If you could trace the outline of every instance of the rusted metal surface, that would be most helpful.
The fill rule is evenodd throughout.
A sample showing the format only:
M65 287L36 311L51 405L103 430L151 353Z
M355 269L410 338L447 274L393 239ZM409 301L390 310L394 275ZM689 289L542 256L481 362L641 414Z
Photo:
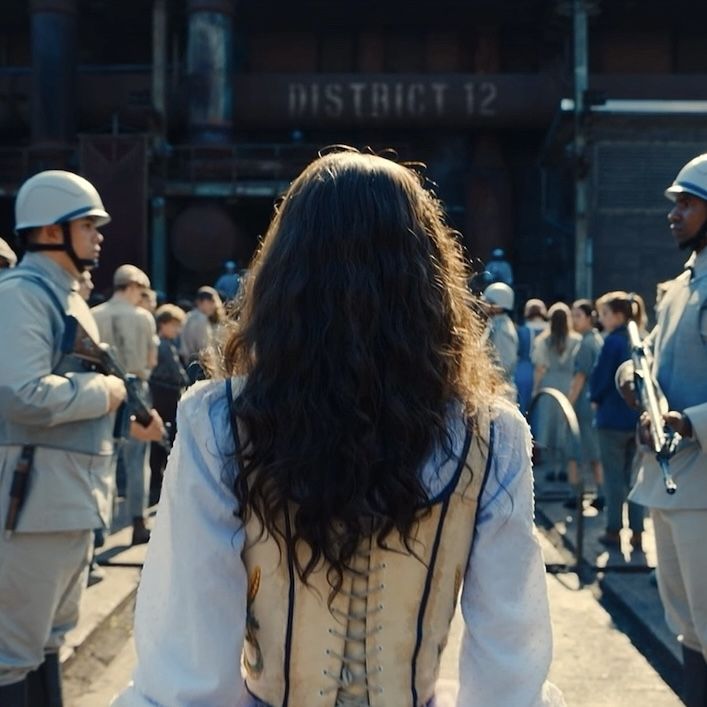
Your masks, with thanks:
M108 136L82 135L79 142L80 172L96 186L108 211L112 217L111 223L101 229L106 236L101 257L101 266L93 276L99 290L109 288L113 271L120 265L127 262L132 263L144 269L148 269L147 228L148 186L147 143L144 135Z
M207 2L203 0L189 0L188 9L187 75L189 126L192 139L205 142L213 141L228 142L233 126L233 23L231 2Z
M76 127L77 6L76 0L35 0L31 5L31 42L32 64L31 87L31 133L33 144L54 143L61 144L69 142L75 137Z

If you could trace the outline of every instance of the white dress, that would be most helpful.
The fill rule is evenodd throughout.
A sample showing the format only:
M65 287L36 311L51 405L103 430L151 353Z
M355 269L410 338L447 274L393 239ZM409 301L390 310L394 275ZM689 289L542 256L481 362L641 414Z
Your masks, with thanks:
M131 685L114 701L114 707L224 707L252 705L239 669L245 630L247 578L240 556L245 535L234 513L238 506L232 490L235 468L224 381L207 381L194 385L179 403L178 434L166 470L162 497L138 593L135 624L135 639L138 660ZM462 591L461 606L466 625L460 659L458 707L562 707L565 703L559 690L546 680L552 657L552 640L544 566L538 542L534 536L532 479L529 429L519 412L509 404L499 402L495 425L495 452L479 507L476 536Z

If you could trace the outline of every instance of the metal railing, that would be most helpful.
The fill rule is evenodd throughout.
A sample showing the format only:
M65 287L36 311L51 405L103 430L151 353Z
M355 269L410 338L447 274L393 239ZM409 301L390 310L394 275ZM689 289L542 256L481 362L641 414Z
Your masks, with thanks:
M567 424L568 431L572 438L573 444L576 449L581 448L581 438L578 420L572 404L562 392L554 388L548 387L539 390L532 399L526 416L531 420L531 415L539 399L545 396L550 398L558 407ZM585 565L583 557L584 545L584 516L583 511L584 489L581 472L578 481L576 504L577 502L577 515L574 556L574 565L560 567L553 565L554 569L563 571L576 572L581 586L585 573ZM556 497L536 497L538 501L553 501L566 499L566 494L561 499Z
M280 181L292 179L312 160L317 156L318 147L314 145L280 143L205 145L185 145L169 146L166 150L164 165L164 176L167 181L183 181L192 183L207 181L232 182L245 179L268 179Z
M614 572L631 574L636 573L647 573L652 571L653 567L647 564L612 563L608 562L602 566L584 559L585 531L584 506L585 492L581 467L576 488L576 517L575 540L574 548L572 553L574 560L573 564L553 563L546 565L547 572L556 573L576 572L580 588L591 580L596 573ZM531 420L531 414L539 399L543 396L548 396L558 405L567 425L575 449L581 449L581 439L578 421L572 405L566 396L559 390L552 388L543 388L534 396L528 409L527 418ZM544 502L565 501L572 497L565 493L560 494L548 494L536 496L536 501Z

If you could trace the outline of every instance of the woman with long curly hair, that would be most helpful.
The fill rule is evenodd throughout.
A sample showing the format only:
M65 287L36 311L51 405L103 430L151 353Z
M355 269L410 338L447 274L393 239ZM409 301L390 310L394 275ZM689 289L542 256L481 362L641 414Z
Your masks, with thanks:
M291 185L277 209L236 306L231 330L217 358L213 379L195 385L180 403L177 440L165 474L165 487L142 578L136 613L137 666L133 685L118 700L118 705L227 705L313 707L454 705L453 689L437 681L441 656L459 595L467 627L462 648L458 705L562 705L562 696L546 679L551 657L551 636L543 563L533 531L529 429L516 409L502 399L504 384L485 347L482 324L466 287L468 276L460 246L445 221L441 205L413 170L382 157L346 150L315 159Z

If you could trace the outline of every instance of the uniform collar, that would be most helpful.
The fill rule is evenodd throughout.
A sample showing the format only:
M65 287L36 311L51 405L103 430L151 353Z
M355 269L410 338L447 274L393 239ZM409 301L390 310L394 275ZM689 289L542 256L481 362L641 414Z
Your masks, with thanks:
M693 252L685 264L685 269L692 271L691 279L693 280L706 274L707 274L707 247L704 247L700 253Z
M39 271L43 274L53 283L67 292L74 291L78 291L78 283L76 279L63 268L52 260L41 253L37 252L27 252L22 259L21 266L30 268Z

